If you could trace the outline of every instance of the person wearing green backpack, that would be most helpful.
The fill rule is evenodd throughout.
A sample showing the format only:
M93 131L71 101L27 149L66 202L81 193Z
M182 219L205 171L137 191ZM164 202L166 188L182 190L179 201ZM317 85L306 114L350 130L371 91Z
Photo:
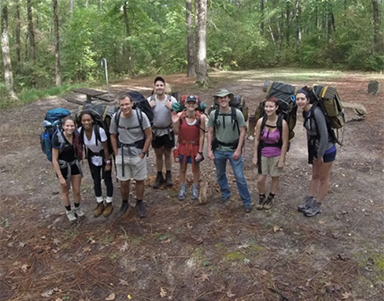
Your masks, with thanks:
M307 132L308 159L308 163L312 165L312 175L309 187L308 194L304 199L304 203L298 206L298 210L304 213L305 216L310 217L322 212L322 203L324 200L329 189L329 182L331 170L336 157L336 147L334 139L330 134L325 115L321 108L312 104L310 100L311 92L309 89L299 89L296 95L296 101L298 108L302 110L304 121L304 126Z

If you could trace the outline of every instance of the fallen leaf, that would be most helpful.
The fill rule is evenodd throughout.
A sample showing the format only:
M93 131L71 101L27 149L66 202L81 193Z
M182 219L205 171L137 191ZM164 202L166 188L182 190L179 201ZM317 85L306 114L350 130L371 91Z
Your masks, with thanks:
M318 220L320 221L317 223L321 224L325 224L326 223L322 220Z
M171 239L169 238L166 240L161 241L162 244L169 243L171 242Z
M27 271L30 267L28 264L23 264L21 267L22 270L25 274Z
M110 301L116 300L115 299L116 297L114 293L112 293L106 298L105 299L105 300Z
M352 294L348 292L344 292L343 294L342 292L342 300L344 300L348 299L351 295Z
M45 292L41 294L41 296L46 298L50 298L51 296L54 292L54 291L55 290L51 289L49 290L48 290Z
M202 273L199 278L200 281L203 282L205 281L209 281L209 275L205 273Z
M167 294L167 293L165 289L161 288L160 289L160 295L163 299Z
M129 285L127 281L123 279L120 279L119 282L120 285L123 285L128 286Z
M89 253L91 250L91 248L87 246L88 247L84 247L82 251L84 252L82 253Z
M226 293L229 298L231 298L235 297L235 294L233 294L229 291Z
M273 228L273 230L275 233L280 230L280 226L276 225L274 225Z
M120 251L123 252L127 250L128 250L129 245L128 244L126 241L120 248Z

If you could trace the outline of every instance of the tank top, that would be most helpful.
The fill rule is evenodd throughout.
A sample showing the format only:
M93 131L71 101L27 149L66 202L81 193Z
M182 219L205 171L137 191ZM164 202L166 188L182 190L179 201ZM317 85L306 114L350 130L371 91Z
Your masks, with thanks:
M263 134L260 140L263 140L265 144L274 144L279 142L281 136L280 132L277 128L273 131L269 132L266 130L264 130ZM261 151L261 155L265 157L273 157L280 156L281 152L281 151L280 147L274 146L265 146Z

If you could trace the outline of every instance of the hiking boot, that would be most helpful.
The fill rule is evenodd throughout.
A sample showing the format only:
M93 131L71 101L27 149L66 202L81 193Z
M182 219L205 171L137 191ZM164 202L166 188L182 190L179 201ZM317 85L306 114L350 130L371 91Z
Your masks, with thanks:
M77 217L83 217L85 214L81 206L77 206L79 207L75 207L74 210L73 210Z
M316 215L317 214L322 212L322 208L321 206L322 204L318 202L314 199L313 198L314 202L304 211L304 215L307 217L311 217Z
M245 213L248 213L252 211L252 206L250 203L249 205L245 205L244 208Z
M145 204L142 202L138 202L136 205L136 210L139 217L139 218L143 218L146 217L146 213Z
M76 221L77 218L75 214L74 210L69 210L71 211L66 211L66 213L67 217L70 222Z
M164 184L165 180L163 176L162 172L158 172L156 177L155 184L154 182L153 187L154 189L158 189L162 184L163 182Z
M273 198L275 198L270 196L272 195L269 195L267 199L268 200L265 200L263 205L263 209L268 210L272 208L273 204Z
M197 200L198 198L198 191L197 187L192 187L192 194L191 199L193 200Z
M167 187L169 187L173 186L172 175L170 171L167 171L166 174L165 182Z
M94 217L99 217L103 212L105 208L103 202L99 202L101 203L97 203L97 206L95 210L94 211Z
M112 203L107 203L103 212L103 215L105 218L111 215L113 211L113 208Z
M305 212L312 204L315 201L313 197L307 195L304 199L304 203L302 203L302 204L298 206L298 211L303 212Z
M127 211L129 207L129 203L127 202L122 202L119 212L117 213L117 217L122 217Z
M260 203L256 204L256 209L258 210L262 210L264 207L265 199L265 195L260 195L259 193L259 202Z
M226 203L230 198L230 196L221 196L220 200L222 203Z
M186 196L186 191L183 189L181 189L178 195L178 198L180 201L185 200Z

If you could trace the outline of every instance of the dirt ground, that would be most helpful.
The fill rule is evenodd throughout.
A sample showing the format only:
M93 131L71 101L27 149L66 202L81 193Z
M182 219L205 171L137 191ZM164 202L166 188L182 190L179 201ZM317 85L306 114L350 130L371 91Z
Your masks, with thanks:
M207 104L212 104L212 94L219 88L226 88L245 97L252 113L264 96L262 86L266 79L284 82L299 86L323 83L336 85L343 101L363 104L368 111L364 121L347 123L344 132L344 146L338 148L337 158L331 176L331 187L325 202L323 213L312 218L305 218L296 208L306 194L310 175L310 168L307 163L305 132L299 119L274 207L270 210L244 213L234 180L230 175L232 197L228 204L220 204L213 163L206 159L202 164L204 180L209 181L213 195L204 206L188 199L183 202L178 201L178 166L174 163L173 170L175 185L172 189L153 190L150 186L155 174L153 150L149 157L149 177L145 192L148 216L139 220L133 207L121 220L115 217L121 202L118 184L115 180L115 212L108 218L93 218L95 203L89 169L85 163L82 195L86 218L74 224L69 223L60 204L59 187L51 165L41 151L38 138L45 112L51 108L61 106L77 112L78 106L61 98L43 99L25 106L1 111L0 128L1 153L0 164L0 261L0 300L186 300L204 301L221 300L384 300L384 261L383 118L382 95L373 96L366 93L369 80L375 79L384 84L384 76L358 73L310 72L306 70L267 70L211 73L212 86L206 90L193 86L194 79L188 79L182 74L166 76L166 80L179 92L199 94ZM246 176L254 203L257 199L256 177L252 163L253 141L247 140L243 156ZM117 83L110 87L112 91L135 89L149 96L153 78L146 77ZM189 175L189 190L193 176Z

